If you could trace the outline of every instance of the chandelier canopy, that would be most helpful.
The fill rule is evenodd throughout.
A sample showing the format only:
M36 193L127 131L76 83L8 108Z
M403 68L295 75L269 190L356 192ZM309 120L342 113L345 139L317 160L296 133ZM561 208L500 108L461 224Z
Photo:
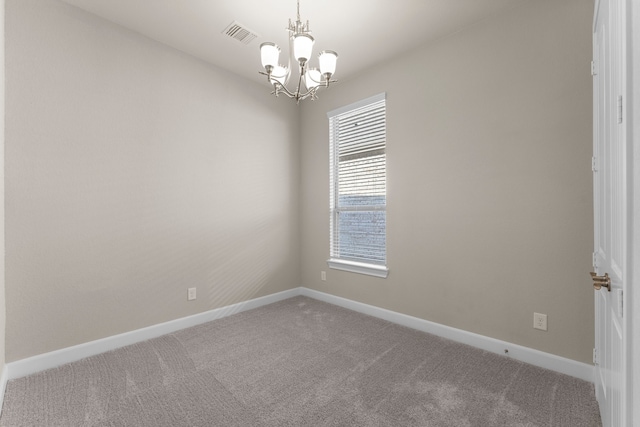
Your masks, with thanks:
M316 91L320 88L326 87L337 81L331 79L336 70L337 52L330 50L324 50L318 54L319 69L310 67L309 63L312 53L314 38L310 35L309 22L303 24L300 18L300 11L299 0L297 0L297 18L294 24L289 18L288 32L289 30L289 49L298 64L299 77L295 90L289 90L287 86L291 73L291 58L289 57L287 66L281 65L279 61L280 48L273 42L264 42L260 46L262 65L266 71L260 71L274 87L272 94L278 96L281 92L298 102L307 98L316 99Z

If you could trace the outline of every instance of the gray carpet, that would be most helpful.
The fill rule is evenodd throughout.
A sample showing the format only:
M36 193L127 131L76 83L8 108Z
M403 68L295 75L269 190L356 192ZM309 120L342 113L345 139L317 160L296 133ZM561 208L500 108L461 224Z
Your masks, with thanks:
M0 426L395 426L601 426L592 384L549 371L304 297L296 297L218 320L9 382L7 386Z

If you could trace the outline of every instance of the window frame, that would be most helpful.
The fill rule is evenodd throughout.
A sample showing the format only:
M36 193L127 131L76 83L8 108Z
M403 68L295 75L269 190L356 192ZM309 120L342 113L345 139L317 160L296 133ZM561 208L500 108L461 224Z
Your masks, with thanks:
M386 93L384 92L333 110L327 113L329 121L330 143L330 228L330 256L327 262L329 268L372 276L382 278L387 278L389 271L387 264L387 254L386 239L387 235L386 202L386 181L387 177L386 154ZM384 130L385 136L384 143L385 157L384 168L385 190L385 202L383 207L378 206L373 210L385 212L385 232L384 263L367 262L334 256L334 242L337 224L337 216L338 212L344 212L344 207L338 206L338 195L336 191L338 179L338 160L334 152L339 141L335 140L335 129L333 129L332 121L335 117L376 104L382 101L384 102L385 119L384 120Z

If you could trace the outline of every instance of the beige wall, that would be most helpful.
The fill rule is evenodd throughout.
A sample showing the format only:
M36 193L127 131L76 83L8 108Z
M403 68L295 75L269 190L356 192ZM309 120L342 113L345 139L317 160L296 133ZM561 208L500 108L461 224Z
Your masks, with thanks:
M5 217L4 164L5 128L4 122L5 112L5 69L4 65L5 51L5 30L4 22L5 0L0 0L0 372L5 367L5 333L6 317L5 294L5 245L4 232Z
M591 268L592 237L591 124L591 80L590 73L592 0L535 0L391 61L322 93L319 100L303 106L301 219L302 223L302 284L307 287L583 362L590 364L593 344L593 295L588 274ZM386 90L387 94L388 228L388 280L328 269L328 124L325 112ZM533 312L548 314L548 333L532 329ZM320 281L320 270L327 270L327 282Z
M303 147L298 148L299 116L295 104L269 97L269 91L199 61L57 1L9 0L7 4L6 173L6 358L8 362L298 286L304 286L589 363L593 344L593 297L588 278L592 240L591 187L591 79L589 75L591 0L535 0L418 50L322 93L319 100L302 105ZM386 280L328 269L328 139L326 111L383 91L388 93L388 251L390 275ZM533 311L549 314L549 332L531 328ZM198 287L198 300L186 302L186 288ZM327 282L320 282L320 270L327 270Z
M257 86L172 49L54 0L8 0L6 14L6 306L6 358L9 362L295 287L300 285L299 233L299 114L295 105L270 97L268 88ZM187 302L187 288L196 286L198 300Z

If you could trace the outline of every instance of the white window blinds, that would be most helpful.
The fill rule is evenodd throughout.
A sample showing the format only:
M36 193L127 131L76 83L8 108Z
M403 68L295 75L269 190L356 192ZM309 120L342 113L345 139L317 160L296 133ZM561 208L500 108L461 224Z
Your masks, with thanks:
M329 113L330 135L330 256L332 260L350 261L356 264L372 264L378 266L386 266L386 110L385 93L373 97Z

